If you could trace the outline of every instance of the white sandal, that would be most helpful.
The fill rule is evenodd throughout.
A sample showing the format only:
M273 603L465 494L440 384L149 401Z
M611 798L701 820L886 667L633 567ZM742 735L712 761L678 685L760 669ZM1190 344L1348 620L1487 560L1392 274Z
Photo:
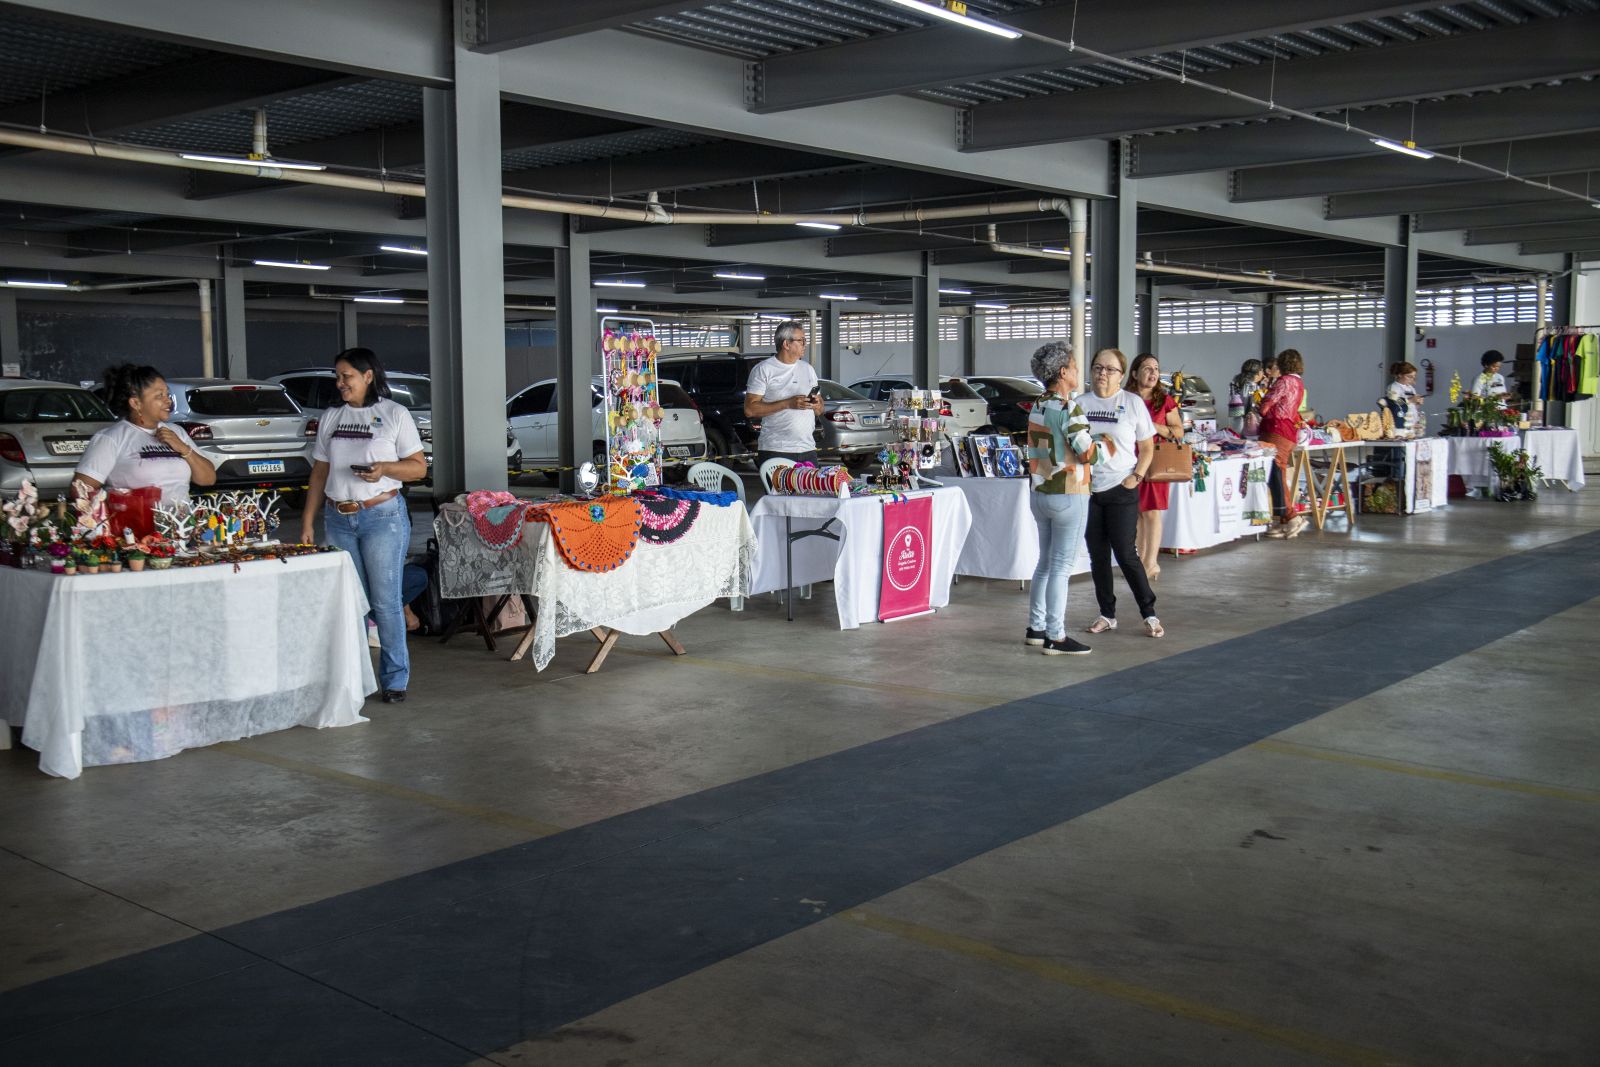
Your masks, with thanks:
M1108 619L1103 616L1097 616L1094 621L1085 631L1091 634L1098 634L1114 630L1118 627L1116 619Z
M1164 630L1158 618L1154 616L1150 616L1143 620L1147 635L1153 638L1160 638L1164 636Z

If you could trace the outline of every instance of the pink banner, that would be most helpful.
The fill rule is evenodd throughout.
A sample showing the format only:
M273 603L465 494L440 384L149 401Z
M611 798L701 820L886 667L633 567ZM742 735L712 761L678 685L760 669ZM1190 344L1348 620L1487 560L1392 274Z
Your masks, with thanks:
M927 612L930 608L932 499L928 495L886 504L883 511L884 547L882 566L879 620L884 621Z

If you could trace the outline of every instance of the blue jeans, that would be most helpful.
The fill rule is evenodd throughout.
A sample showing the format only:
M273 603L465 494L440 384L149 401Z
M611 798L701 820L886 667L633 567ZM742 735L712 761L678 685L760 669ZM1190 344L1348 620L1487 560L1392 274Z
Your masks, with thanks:
M1030 508L1038 529L1039 557L1030 592L1029 629L1045 632L1051 640L1062 640L1066 635L1065 615L1068 597L1068 585L1073 566L1083 544L1090 498L1085 494L1048 494L1035 491L1030 494Z
M327 541L349 553L363 586L380 639L379 684L383 690L406 690L409 682L409 658L402 600L402 573L409 548L411 528L406 500L398 496L379 505L347 515L339 513L332 505L325 505L323 516Z

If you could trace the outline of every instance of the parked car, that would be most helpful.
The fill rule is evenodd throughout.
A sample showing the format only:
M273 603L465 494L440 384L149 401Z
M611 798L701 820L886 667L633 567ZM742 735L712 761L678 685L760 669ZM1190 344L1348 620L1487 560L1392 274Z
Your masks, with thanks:
M992 432L987 401L961 378L947 377L940 380L940 387L949 432L956 435L964 435L976 432ZM889 402L893 390L914 388L910 379L899 377L877 377L859 380L849 387L871 399Z
M817 420L815 436L818 451L826 457L836 457L852 467L869 464L882 448L895 440L895 432L888 422L889 404L870 399L858 392L829 379L819 379L819 386L824 405L822 417Z
M181 426L216 468L218 487L297 488L307 483L311 470L311 454L317 429L317 418L304 413L284 388L274 382L209 378L167 379L174 404L171 421Z
M507 417L526 464L531 467L555 467L559 461L559 397L556 379L547 379L524 388L507 400ZM659 438L664 454L664 464L669 467L683 467L707 456L707 436L696 404L677 382L659 378L658 387L664 415ZM597 466L604 466L605 428L601 377L591 380L591 432L593 456ZM556 480L555 473L545 475L552 482Z
M78 461L93 434L117 421L100 397L76 385L43 380L0 378L0 496L15 498L24 480L31 480L43 500L66 494Z
M751 370L770 355L720 352L673 354L658 360L658 375L678 382L699 408L710 455L724 456L756 450L761 420L747 417L743 409L746 386Z
M406 407L416 423L429 469L425 484L431 484L433 440L431 420L431 381L428 376L409 372L387 371L386 376L392 399ZM269 380L283 385L301 406L315 416L340 401L332 367L302 369L274 376ZM506 431L506 462L509 470L519 470L522 463L522 452L508 423Z
M1025 432L1028 415L1034 402L1043 394L1044 389L1039 380L1029 377L990 375L968 377L967 382L988 402L991 423L999 432L1012 433Z
M1204 379L1197 376L1185 375L1179 401L1183 420L1186 427L1192 427L1194 420L1215 420L1217 416L1215 396ZM1161 377L1162 384L1170 391L1172 386L1171 376L1164 373Z

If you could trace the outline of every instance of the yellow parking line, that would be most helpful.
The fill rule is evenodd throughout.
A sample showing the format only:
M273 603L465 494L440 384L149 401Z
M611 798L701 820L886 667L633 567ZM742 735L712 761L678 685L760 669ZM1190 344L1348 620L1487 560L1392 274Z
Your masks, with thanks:
M835 917L843 921L940 950L1038 977L1054 983L1095 993L1168 1015L1235 1032L1333 1062L1364 1067L1403 1064L1403 1059L1377 1050L1262 1020L1248 1015L1099 975L1092 972L1039 957L1019 954L974 939L857 908Z
M368 793L418 804L513 830L534 837L542 837L561 832L564 828L496 809L454 800L418 790L254 749L236 742L212 745L208 750L298 773L361 790Z
M1600 792L1580 788L1555 786L1470 773L1298 744L1274 739L1266 739L1249 746L1266 751L1361 767L1422 778L1551 798L1600 804Z

